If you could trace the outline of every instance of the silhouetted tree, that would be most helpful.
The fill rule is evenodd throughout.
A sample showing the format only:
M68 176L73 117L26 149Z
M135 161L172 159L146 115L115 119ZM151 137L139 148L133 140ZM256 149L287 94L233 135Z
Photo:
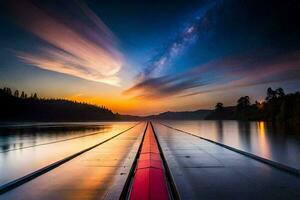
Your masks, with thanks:
M8 95L12 95L12 92L10 88L6 87L3 88L4 93L6 93Z
M275 92L276 92L276 96L281 98L285 96L284 90L281 88L277 88Z
M267 90L267 95L266 100L268 101L272 99L276 98L276 91L274 91L270 86Z
M235 117L239 119L246 120L250 118L250 111L251 109L250 104L250 100L249 96L243 96L245 97L240 97L237 102Z
M22 91L20 98L24 99L25 97L25 93L26 92Z
M240 97L237 102L237 107L239 110L243 110L249 107L250 105L250 97L248 96L243 96L245 97Z
M17 90L15 90L14 95L15 97L19 97L19 91Z
M256 107L260 107L261 103L257 101L255 101L255 105Z
M219 102L218 102L215 107L215 110L218 111L222 111L224 108L223 103Z
M35 93L31 93L30 98L33 99L38 99L37 94Z

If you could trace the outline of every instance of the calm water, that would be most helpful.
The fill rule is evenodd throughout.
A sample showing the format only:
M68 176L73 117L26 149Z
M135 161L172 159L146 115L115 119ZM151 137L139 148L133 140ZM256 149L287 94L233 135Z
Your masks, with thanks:
M182 130L216 141L257 155L295 168L300 169L300 131L292 133L282 129L280 130L276 129L272 124L263 122L250 122L228 121L205 121L200 120L196 121L164 121L164 123Z
M96 123L44 123L28 124L0 125L0 185L4 184L50 164L98 143L116 134L133 126L137 122L98 122Z
M103 122L99 123L45 123L4 125L0 125L0 185L13 180L75 153L100 142L136 124L136 122ZM300 169L300 134L291 134L283 130L274 129L271 124L260 122L217 121L166 121L162 122L172 126L198 135L245 151L250 152L262 157L279 162L292 167Z

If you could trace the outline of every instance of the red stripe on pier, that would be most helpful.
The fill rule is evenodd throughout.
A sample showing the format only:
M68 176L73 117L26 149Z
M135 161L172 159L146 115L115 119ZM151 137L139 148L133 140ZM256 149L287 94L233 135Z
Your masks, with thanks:
M166 181L163 164L159 151L156 139L151 125L148 124L146 132L144 138L136 169L134 176L130 194L130 200L165 200L169 199Z

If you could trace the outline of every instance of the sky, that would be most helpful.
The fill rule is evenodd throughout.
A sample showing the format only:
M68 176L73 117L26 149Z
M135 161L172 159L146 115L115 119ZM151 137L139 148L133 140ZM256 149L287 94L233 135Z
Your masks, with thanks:
M121 114L146 115L169 111L182 111L214 108L216 102L223 102L225 106L235 105L238 98L246 95L250 96L252 102L265 100L267 87L282 87L286 93L300 91L300 2L296 0L202 0L176 1L172 0L158 1L118 1L114 0L106 1L91 0L81 1L30 0L22 1L13 0L0 2L0 87L8 87L29 93L37 92L41 98L62 98L105 106Z

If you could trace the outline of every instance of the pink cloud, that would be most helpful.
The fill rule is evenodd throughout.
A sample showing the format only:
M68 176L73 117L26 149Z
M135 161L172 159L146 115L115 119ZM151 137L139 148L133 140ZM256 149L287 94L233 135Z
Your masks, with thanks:
M37 67L48 70L66 74L88 80L93 81L100 82L112 85L119 85L119 78L117 75L122 66L122 56L116 46L116 40L114 36L107 26L90 9L83 5L78 5L78 10L84 18L88 20L88 23L81 21L83 19L72 19L77 23L68 23L67 19L57 15L28 2L20 2L14 4L13 8L17 15L18 22L22 25L29 31L48 44L47 46L42 46L39 53L30 53L20 52L16 55L26 62Z

